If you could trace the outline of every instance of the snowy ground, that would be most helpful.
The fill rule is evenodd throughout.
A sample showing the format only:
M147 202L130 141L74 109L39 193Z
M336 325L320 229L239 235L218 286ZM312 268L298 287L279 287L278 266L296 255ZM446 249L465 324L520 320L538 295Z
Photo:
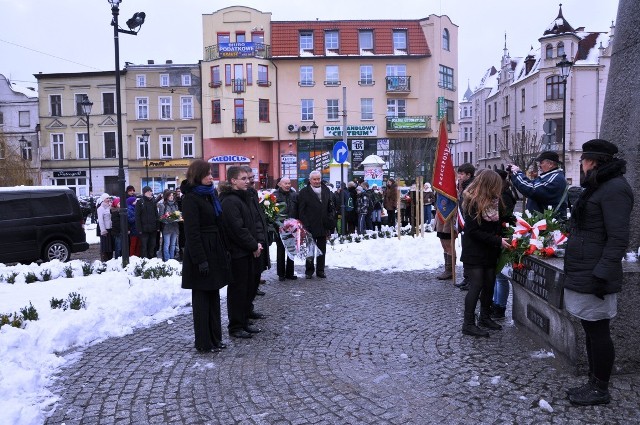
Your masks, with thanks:
M49 390L54 376L61 366L74 360L72 355L64 356L68 350L97 343L110 337L126 335L135 329L167 320L180 313L191 300L191 292L180 288L181 277L177 275L152 280L134 276L133 270L142 261L133 256L129 265L124 271L119 260L112 260L106 263L106 272L83 277L82 260L74 260L68 263L53 262L40 264L6 266L0 263L0 314L20 314L20 310L31 305L37 310L39 321L29 321L23 329L4 325L0 331L0 424L40 424L58 400ZM409 237L367 240L342 244L328 245L326 263L328 268L340 267L371 271L388 272L431 269L443 265L442 248L434 233L426 233L424 237ZM50 304L52 298L67 299L71 293L77 293L86 300L86 309L74 310L51 309ZM86 231L88 243L98 243L94 226L88 226ZM41 280L28 284L25 280L27 273L33 273ZM180 262L172 260L165 265L180 271ZM51 280L41 282L43 270L51 271ZM164 264L160 259L152 259L146 267L152 267ZM72 267L73 277L68 279L64 270L68 266ZM17 272L14 284L7 283L7 278ZM271 258L276 259L275 243L271 247ZM226 286L221 292L221 297L226 297Z

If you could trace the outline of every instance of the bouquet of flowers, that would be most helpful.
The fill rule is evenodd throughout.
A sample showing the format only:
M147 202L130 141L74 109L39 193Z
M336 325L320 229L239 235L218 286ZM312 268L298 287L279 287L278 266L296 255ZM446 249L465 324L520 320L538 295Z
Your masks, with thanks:
M280 224L283 218L279 213L284 210L285 204L284 202L277 203L276 195L271 192L265 191L259 194L259 203L263 209L268 221L272 224Z
M507 228L507 234L509 238L510 248L502 250L498 263L497 270L502 271L505 267L517 270L525 268L522 261L524 256L535 255L546 257L555 256L562 253L562 249L567 241L567 235L561 229L561 225L554 216L554 211L550 208L541 213L525 211L523 214L515 212L516 224Z
M318 248L315 243L312 236L308 233L299 220L290 218L285 220L279 230L279 233L287 255L290 259L295 260L295 258L305 259L309 257L314 257L314 258L323 254Z
M168 224L176 222L182 222L183 220L181 211L175 210L177 211L170 212L172 213L167 212L162 215L159 220L163 223Z

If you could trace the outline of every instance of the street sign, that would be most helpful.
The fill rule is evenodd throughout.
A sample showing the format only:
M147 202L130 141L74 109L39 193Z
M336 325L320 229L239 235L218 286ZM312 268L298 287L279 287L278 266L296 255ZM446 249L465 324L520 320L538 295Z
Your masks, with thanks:
M343 141L339 141L334 144L333 151L333 157L336 163L340 163L341 164L345 162L348 156L348 149L346 143Z
M549 119L544 122L543 127L544 132L549 135L555 134L557 127L557 125L555 121L551 119Z

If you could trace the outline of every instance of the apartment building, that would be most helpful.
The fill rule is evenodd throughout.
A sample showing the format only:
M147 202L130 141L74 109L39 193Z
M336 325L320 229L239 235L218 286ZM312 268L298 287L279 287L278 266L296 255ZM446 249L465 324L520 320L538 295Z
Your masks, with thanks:
M203 109L203 156L213 164L214 176L224 180L226 167L239 163L249 164L259 174L261 185L271 186L274 177L285 175L301 182L314 167L328 177L333 145L343 138L343 121L346 113L350 168L349 177L365 173L359 166L366 156L375 153L388 161L392 150L400 148L405 139L419 140L426 146L435 146L437 120L446 114L449 124L449 139L456 139L458 131L454 112L457 108L457 27L448 17L431 15L423 20L390 20L272 21L271 14L247 7L233 6L203 16L204 59L201 64L202 72ZM432 149L418 160L431 166L433 153Z
M468 85L466 92L459 104L459 120L458 124L459 132L458 139L451 144L452 157L454 168L464 163L475 163L474 153L475 151L473 140L473 107L472 100L473 92Z

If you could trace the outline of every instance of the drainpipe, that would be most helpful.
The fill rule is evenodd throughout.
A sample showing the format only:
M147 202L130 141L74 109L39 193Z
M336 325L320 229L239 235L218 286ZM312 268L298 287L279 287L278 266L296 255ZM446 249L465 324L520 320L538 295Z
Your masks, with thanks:
M273 59L269 59L273 65L275 69L276 99L275 98L276 106L276 117L278 148L277 160L278 164L277 168L278 172L278 177L282 177L281 149L280 131L279 116L279 110L278 73L278 68Z

